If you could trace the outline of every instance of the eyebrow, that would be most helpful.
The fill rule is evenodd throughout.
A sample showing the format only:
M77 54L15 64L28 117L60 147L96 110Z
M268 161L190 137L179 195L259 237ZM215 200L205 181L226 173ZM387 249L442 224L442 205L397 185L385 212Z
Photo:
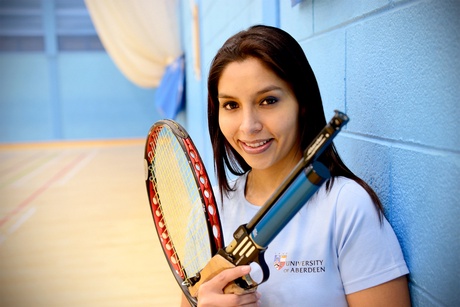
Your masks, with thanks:
M263 94L267 92L273 91L276 90L282 90L282 88L278 86L274 85L270 85L256 92L255 95L256 96ZM218 93L218 98L230 99L234 98L233 96L225 94L226 93Z

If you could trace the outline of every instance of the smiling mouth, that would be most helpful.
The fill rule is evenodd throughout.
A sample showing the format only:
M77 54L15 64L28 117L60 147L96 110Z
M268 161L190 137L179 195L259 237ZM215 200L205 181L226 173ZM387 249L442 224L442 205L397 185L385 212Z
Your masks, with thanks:
M246 142L240 141L242 149L247 153L250 154L259 154L264 152L270 147L273 140L274 139L267 139L267 140L251 142Z
M245 145L252 148L256 148L264 145L268 142L270 141L268 140L263 141L254 143L251 143L241 142Z

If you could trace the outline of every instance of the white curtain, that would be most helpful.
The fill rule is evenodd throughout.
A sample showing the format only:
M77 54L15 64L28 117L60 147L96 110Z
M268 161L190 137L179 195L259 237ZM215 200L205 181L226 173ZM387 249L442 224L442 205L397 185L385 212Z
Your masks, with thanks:
M166 66L176 59L181 53L179 30L178 0L84 0L94 25L104 47L117 66L127 78L138 86L147 88L156 87L160 82Z

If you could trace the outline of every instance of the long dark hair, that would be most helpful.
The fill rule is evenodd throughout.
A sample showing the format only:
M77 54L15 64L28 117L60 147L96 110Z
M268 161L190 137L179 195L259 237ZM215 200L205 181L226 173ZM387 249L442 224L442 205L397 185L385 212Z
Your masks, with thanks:
M229 38L219 50L213 60L211 66L208 79L208 124L210 137L213 149L216 174L221 195L232 190L227 177L226 168L234 175L241 175L250 170L250 166L244 160L231 146L226 140L220 129L218 121L219 114L218 83L224 68L230 63L237 61L242 61L250 57L258 59L279 77L290 85L299 104L299 127L302 152L326 124L320 93L315 76L301 47L295 39L288 33L278 28L267 26L257 25L240 32ZM347 168L339 156L334 145L330 145L321 156L320 161L330 169L332 177L327 183L327 190L331 188L334 182L334 177L343 176L354 180L368 192L379 212L382 212L382 205L378 197L371 187Z

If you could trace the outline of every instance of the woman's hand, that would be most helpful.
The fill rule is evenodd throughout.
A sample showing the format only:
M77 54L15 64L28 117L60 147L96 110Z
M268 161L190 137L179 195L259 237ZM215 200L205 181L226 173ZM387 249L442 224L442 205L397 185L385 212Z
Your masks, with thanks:
M237 266L237 267L224 270L209 281L203 283L198 290L198 306L203 307L220 306L218 307L243 306L247 307L254 306L260 306L259 301L260 295L258 292L254 291L242 294L224 294L224 289L229 283L238 278L248 274L251 270L250 266Z

